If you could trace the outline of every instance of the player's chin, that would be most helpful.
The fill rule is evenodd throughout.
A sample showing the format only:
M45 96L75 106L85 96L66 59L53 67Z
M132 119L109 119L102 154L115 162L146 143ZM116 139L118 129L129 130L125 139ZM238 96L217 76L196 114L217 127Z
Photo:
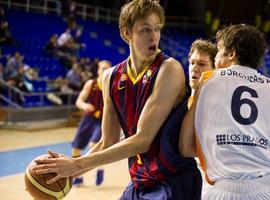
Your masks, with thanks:
M156 52L152 51L147 51L146 56L147 54L147 57L151 60L155 58L156 54Z
M197 84L198 80L197 79L193 79L190 81L190 85L192 89L196 89Z

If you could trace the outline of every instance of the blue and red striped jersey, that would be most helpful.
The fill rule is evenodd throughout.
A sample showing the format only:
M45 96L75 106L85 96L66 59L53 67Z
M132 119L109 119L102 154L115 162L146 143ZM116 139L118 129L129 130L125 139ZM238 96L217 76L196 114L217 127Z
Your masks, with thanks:
M179 104L174 108L173 108L165 121L162 125L156 136L150 146L149 150L145 153L135 156L129 158L129 171L133 182L136 188L144 188L149 187L159 182L176 173L193 168L196 168L196 164L193 158L185 158L180 155L178 149L178 138L182 120L187 110L187 106L188 94L184 102ZM128 59L115 66L110 79L110 96L116 109L120 124L126 138L136 134L138 121L145 104L152 92L161 65L168 57L162 52L160 52L150 66L144 71L142 76L135 82L133 81L128 72Z
M103 99L102 90L98 83L96 79L93 79L92 87L91 88L89 92L89 97L88 95L87 101L95 107L95 109L94 111L89 114L97 119L101 119L102 118L103 110L104 102L103 104Z

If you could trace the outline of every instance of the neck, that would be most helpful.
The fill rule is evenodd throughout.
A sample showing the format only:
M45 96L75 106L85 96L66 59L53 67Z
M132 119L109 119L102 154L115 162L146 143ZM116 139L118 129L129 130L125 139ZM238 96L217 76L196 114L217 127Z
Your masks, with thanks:
M131 72L134 77L137 77L145 68L147 66L150 64L151 64L152 61L140 61L137 59L135 59L131 56L129 60L129 65Z
M195 94L195 89L192 88L191 92L191 96L194 96Z
M154 60L156 56L157 55L150 57L147 58L142 56L135 52L136 51L132 48L130 48L130 56L128 62L129 62L129 66L133 76L136 77L145 69L145 67L150 65Z
M97 79L97 84L100 89L102 89L102 84L99 76Z

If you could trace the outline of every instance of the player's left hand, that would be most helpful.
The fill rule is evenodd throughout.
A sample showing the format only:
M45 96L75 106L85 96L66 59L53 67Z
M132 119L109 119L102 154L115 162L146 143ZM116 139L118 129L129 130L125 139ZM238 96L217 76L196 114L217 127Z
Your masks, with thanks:
M52 158L44 158L36 159L35 161L38 165L34 167L34 171L38 174L52 173L56 173L55 177L47 181L47 184L51 184L64 177L71 177L77 174L79 170L75 163L75 159L68 156L51 151L48 151Z

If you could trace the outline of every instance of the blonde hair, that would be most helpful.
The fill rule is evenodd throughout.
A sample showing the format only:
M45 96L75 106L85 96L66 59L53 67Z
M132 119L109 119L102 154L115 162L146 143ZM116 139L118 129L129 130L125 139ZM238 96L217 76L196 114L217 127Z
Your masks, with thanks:
M128 28L126 29L130 30L138 19L141 19L152 13L154 13L158 15L160 19L162 27L164 24L165 20L165 16L163 8L160 5L158 0L132 0L124 5L121 9L121 12L119 18L119 26L120 34L123 40L128 43L128 40L124 37L123 32L123 28Z
M198 52L203 54L208 55L211 61L212 68L215 68L214 63L215 57L217 53L217 49L216 45L207 40L199 39L197 39L192 43L191 48L189 52L189 57L191 56L193 52L197 50Z

